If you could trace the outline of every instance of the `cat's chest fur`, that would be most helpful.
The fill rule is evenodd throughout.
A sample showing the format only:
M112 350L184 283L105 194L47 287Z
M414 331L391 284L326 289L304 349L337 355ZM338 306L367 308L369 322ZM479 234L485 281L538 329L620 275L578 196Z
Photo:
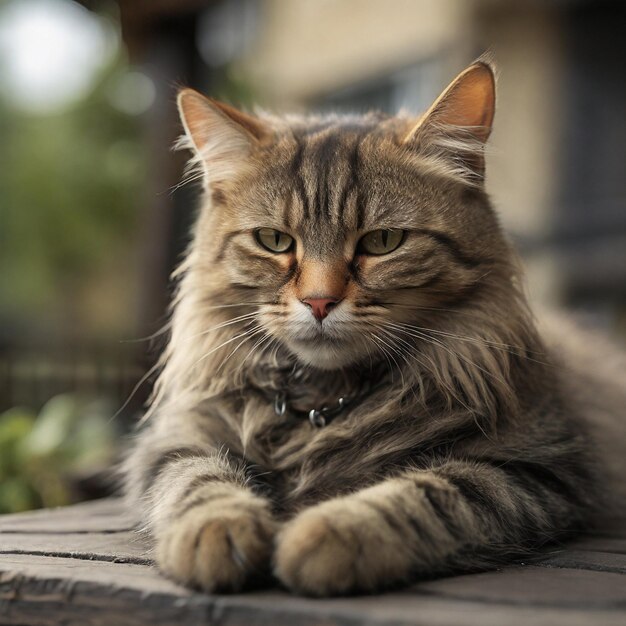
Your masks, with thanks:
M481 431L466 412L451 410L433 420L432 411L425 407L420 412L408 398L414 399L412 392L402 388L400 381L384 375L364 384L361 377L348 377L347 381L321 377L323 382L307 388L307 381L287 381L291 386L250 384L248 388L226 395L207 412L206 425L212 430L219 424L221 440L225 442L231 452L245 463L251 480L270 491L280 507L289 510L323 498L331 497L366 486L407 466L427 467L434 456L444 454L453 443L470 439ZM350 403L323 426L315 426L309 418L309 408L328 406L340 392L350 399ZM280 397L285 401L284 411L279 404Z

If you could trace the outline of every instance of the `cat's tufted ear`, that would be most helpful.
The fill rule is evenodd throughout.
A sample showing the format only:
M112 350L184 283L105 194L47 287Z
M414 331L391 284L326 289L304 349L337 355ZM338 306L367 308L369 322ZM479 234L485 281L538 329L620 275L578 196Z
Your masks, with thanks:
M254 147L265 141L270 135L270 130L259 119L241 112L230 106L204 96L194 90L186 88L179 92L177 100L179 113L186 134L179 143L177 147L190 148L196 153L191 165L201 166L204 173L205 187L214 182L226 180L238 171L244 164Z
M487 57L482 57L459 74L442 93L432 106L420 119L405 138L404 142L424 154L434 158L445 168L468 184L481 185L484 178L484 148L491 132L495 109L495 78L493 65Z

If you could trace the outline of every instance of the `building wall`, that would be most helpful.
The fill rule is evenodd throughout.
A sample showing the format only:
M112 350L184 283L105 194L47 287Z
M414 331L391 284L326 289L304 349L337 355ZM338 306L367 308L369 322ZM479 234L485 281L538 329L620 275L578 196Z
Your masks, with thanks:
M347 85L360 82L435 55L451 56L472 39L472 3L455 0L394 0L388 3L377 0L294 0L265 0L260 18L258 38L244 63L247 74L267 99L282 106L301 105Z

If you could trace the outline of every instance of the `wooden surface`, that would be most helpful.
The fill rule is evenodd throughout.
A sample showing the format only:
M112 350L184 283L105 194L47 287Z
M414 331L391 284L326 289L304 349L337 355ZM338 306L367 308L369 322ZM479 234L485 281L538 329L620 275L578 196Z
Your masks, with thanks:
M374 596L318 600L296 597L278 589L234 595L208 595L191 592L163 578L151 565L148 544L133 530L134 520L115 499L66 508L0 517L0 624L25 625L169 625L206 624L223 626L368 625L479 626L554 626L626 626L626 534L582 539L563 548L552 548L540 561L512 566L502 570L422 582L406 590Z

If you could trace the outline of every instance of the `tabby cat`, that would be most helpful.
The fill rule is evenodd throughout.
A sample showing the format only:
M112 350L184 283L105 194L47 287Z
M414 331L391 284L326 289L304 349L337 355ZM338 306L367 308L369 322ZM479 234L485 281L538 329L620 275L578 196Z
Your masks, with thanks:
M561 323L541 334L526 304L517 261L486 196L484 150L495 112L495 74L490 60L480 59L463 71L420 119L371 113L363 116L278 117L248 115L185 88L177 97L187 146L193 151L194 172L204 183L203 201L187 256L178 270L170 338L145 424L125 465L128 496L142 511L159 569L178 582L208 591L232 591L275 578L294 592L319 596L379 590L421 578L486 567L529 552L581 529L616 496L601 500L609 471L598 464L595 422L624 423L623 369L608 368L610 346L594 362L581 353L565 365L564 358L599 342L588 338L568 349L573 329Z

